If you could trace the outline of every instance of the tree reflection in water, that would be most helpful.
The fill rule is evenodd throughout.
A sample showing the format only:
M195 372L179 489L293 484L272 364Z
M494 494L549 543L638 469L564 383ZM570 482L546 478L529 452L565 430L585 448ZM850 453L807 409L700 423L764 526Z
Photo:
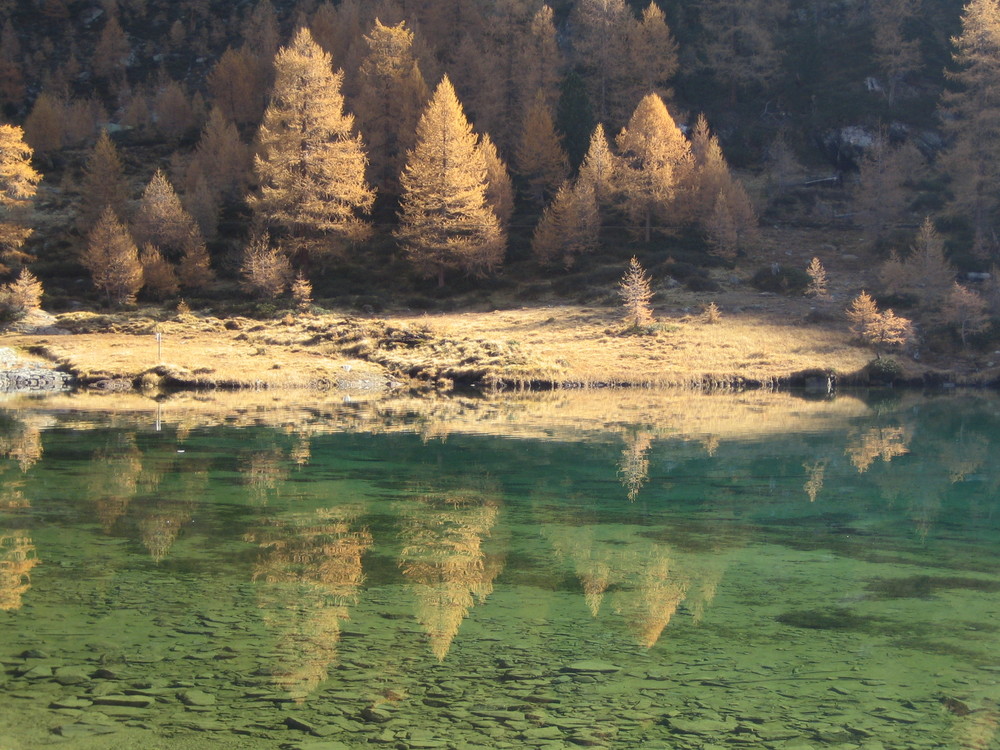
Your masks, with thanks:
M253 580L258 583L258 601L266 623L277 635L278 644L270 669L273 681L297 701L304 701L327 676L328 668L336 662L342 622L350 619L350 606L356 603L364 577L361 558L374 542L368 528L354 526L363 509L358 505L347 505L271 518L244 538L260 547L261 552L253 572Z
M426 494L400 507L400 535L403 546L399 559L399 566L417 598L416 616L429 638L431 649L440 662L444 660L463 621L473 606L484 601L493 592L493 581L503 569L503 557L489 550L487 544L500 515L500 495L494 488L482 487Z

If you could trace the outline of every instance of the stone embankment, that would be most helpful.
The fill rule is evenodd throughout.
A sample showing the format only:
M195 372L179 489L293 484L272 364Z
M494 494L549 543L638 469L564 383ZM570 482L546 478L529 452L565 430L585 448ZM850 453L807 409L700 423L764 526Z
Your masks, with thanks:
M0 393L23 392L37 392L41 393L67 390L70 385L70 377L65 373L20 360L12 349L0 346Z

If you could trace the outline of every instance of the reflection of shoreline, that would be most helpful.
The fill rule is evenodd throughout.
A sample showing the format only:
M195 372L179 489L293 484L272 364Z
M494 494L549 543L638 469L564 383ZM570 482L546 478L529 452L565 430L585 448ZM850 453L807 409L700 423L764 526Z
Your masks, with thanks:
M52 420L64 428L82 424L72 411L90 414L85 424L101 423L134 427L140 422L149 427L174 424L187 429L217 425L309 428L310 434L347 431L416 433L439 439L451 434L482 434L529 439L560 440L606 440L637 425L653 425L653 437L713 442L847 428L852 420L871 414L864 402L848 394L816 402L785 393L761 391L708 393L698 391L641 389L637 390L565 390L542 393L506 394L496 397L390 397L366 400L346 399L341 395L317 394L304 402L301 393L275 391L182 393L157 401L139 394L108 395L89 393L51 396L43 400L16 400L5 403L3 410L15 411L20 406L31 412L50 412Z

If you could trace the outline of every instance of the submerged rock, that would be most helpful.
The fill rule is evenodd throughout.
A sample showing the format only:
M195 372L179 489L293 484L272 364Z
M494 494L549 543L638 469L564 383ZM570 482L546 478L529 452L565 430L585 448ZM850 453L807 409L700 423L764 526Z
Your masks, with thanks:
M207 706L216 704L216 699L214 695L196 689L182 690L177 695L178 699L186 706Z
M594 660L587 660L572 663L562 668L562 672L582 674L605 674L616 673L622 669L617 666L606 662Z
M711 735L731 732L736 726L736 722L730 718L724 719L694 718L672 717L666 722L671 729L682 734Z
M155 704L155 698L147 696L135 695L113 694L93 696L93 701L95 705L137 708L147 708Z
M55 670L54 675L56 681L65 686L87 682L91 679L88 670L82 667L72 666L61 667Z

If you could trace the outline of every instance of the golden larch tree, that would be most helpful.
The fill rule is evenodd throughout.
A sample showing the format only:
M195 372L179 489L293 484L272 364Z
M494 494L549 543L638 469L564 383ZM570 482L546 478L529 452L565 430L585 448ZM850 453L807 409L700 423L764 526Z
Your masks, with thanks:
M90 273L95 287L105 295L109 304L118 306L132 303L143 283L142 269L137 248L127 229L118 219L109 206L102 214L89 234L89 241L81 257L81 262Z
M987 312L987 302L976 292L959 284L956 280L945 298L942 311L942 315L946 323L955 326L958 331L963 346L967 345L967 339L970 334L980 333L988 327L990 322Z
M309 24L314 40L331 56L334 69L349 71L357 70L361 60L368 51L363 36L366 30L371 28L374 16L369 13L374 10L375 4L361 0L342 0L338 3L328 2L321 3L311 17ZM390 24L403 19L391 19L383 14L379 14Z
M272 245L268 232L252 236L244 251L240 267L242 279L241 286L250 294L267 298L275 298L284 292L292 277L292 270L288 258L277 248Z
M654 219L665 222L670 219L669 213L674 204L677 191L690 172L693 162L689 143L672 118L661 98L656 94L648 94L638 104L626 128L621 131L616 141L622 155L620 188L624 194L626 210L632 220L634 226L641 229L646 242L650 242Z
M810 263L806 269L806 272L810 279L809 285L806 290L806 295L810 296L817 299L825 300L830 298L828 287L828 275L822 263L818 257L813 257Z
M504 51L493 39L467 32L449 58L454 60L447 72L470 122L474 122L479 130L496 133L499 147L507 153L513 149L519 128L519 113L513 103L513 89L509 88L510 78L505 76Z
M634 39L638 22L624 0L579 0L570 18L579 32L574 42L575 61L582 72L597 120L618 126L624 121L633 105L629 98L634 92L629 82L633 76L630 42Z
M742 253L746 253L756 247L759 241L758 216L750 198L742 184L736 180L730 180L719 192L711 215L707 220L705 229L711 246L716 254L724 258L731 259Z
M553 11L549 5L544 5L535 12L526 34L520 39L519 60L517 66L519 73L518 79L521 87L520 106L522 113L534 100L536 93L540 93L550 110L554 110L558 104L560 75L563 62L558 43Z
M376 196L365 180L366 156L361 137L353 131L354 116L344 112L340 89L343 75L332 71L330 57L313 41L308 29L300 28L289 45L280 49L274 58L275 81L271 99L258 133L259 152L255 160L255 170L260 186L259 194L250 197L251 208L274 230L284 235L285 244L302 254L327 253L369 236L370 225L359 216L370 211Z
M711 72L717 81L730 86L730 98L734 102L739 92L765 85L781 72L782 49L776 44L775 34L788 12L788 4L783 0L704 0L699 5L698 12L703 28L698 58L701 67Z
M526 89L523 48L529 40L529 29L534 9L533 0L494 0L485 14L482 33L478 35L467 34L464 40L460 55L450 69L455 77L454 82L470 115L478 129L493 133L501 150L509 154L516 145L519 127L522 122L526 107L534 98L536 91Z
M17 313L21 314L41 308L41 301L44 290L40 280L26 268L22 268L17 277L11 282L0 286L0 306L5 306Z
M885 76L886 84L884 88L889 104L893 104L899 83L909 74L919 69L923 63L919 39L909 38L905 30L907 23L919 14L920 4L909 0L874 0L871 7L874 53L875 62Z
M438 85L417 126L417 139L401 178L402 191L400 221L396 236L407 256L421 274L437 278L439 286L443 286L446 270L457 269L475 273L492 270L502 263L505 238L496 215L487 203L487 169L483 154L449 79L445 76Z
M626 314L626 324L631 327L640 328L651 325L654 321L653 313L650 304L653 295L651 285L651 279L635 256L632 256L625 274L619 284L619 293L622 299Z
M707 221L714 210L719 193L727 188L732 180L730 170L717 137L711 132L705 114L699 114L690 138L693 161L689 198L690 206L693 218L699 221Z
M888 236L897 225L905 220L910 197L904 187L910 171L921 159L918 149L891 145L886 132L879 132L860 160L858 178L854 190L855 220L862 228L868 240L874 244Z
M993 238L989 244L995 257L999 250L996 240L1000 207L1000 130L1000 8L995 0L972 0L964 7L961 35L952 39L954 47L953 57L958 69L948 74L953 82L953 89L944 94L943 103L948 116L946 123L952 137L951 148L943 154L942 163L945 171L951 179L951 189L954 194L953 209L968 218L974 233L981 237Z
M556 131L553 117L540 92L526 113L515 155L516 172L522 180L528 197L539 206L543 204L548 194L554 191L566 178L568 171L568 160Z
M907 257L901 258L894 250L879 270L880 279L887 292L895 294L908 294L916 297L922 309L936 308L949 292L955 276L955 269L945 255L943 238L939 235L929 217L924 220Z
M486 200L488 205L493 211L503 229L507 228L514 211L514 191L511 178L506 165L500 156L489 134L484 133L480 138L478 148L485 162L487 178Z
M106 207L111 206L117 216L125 216L129 194L122 161L115 145L106 130L102 131L85 165L80 187L81 200L78 223L81 229L89 230Z
M865 343L875 348L877 358L881 358L881 349L889 347L904 346L914 338L914 332L911 320L897 315L890 309L880 312L874 300L863 289L846 310L851 332Z
M179 282L174 266L164 258L160 250L153 245L147 244L140 249L139 260L142 270L144 294L155 300L162 300L174 296L179 290Z
M182 256L186 248L195 243L203 242L200 232L194 220L184 208L172 185L162 170L157 170L145 188L131 225L131 231L136 242L143 245L149 243L160 249L169 259L176 260Z
M610 148L603 125L598 123L591 136L588 149L579 170L578 178L579 182L588 184L594 193L599 208L605 208L610 205L614 198L615 192L615 181L616 159Z
M157 85L152 101L152 109L156 132L162 138L168 141L177 141L190 133L198 124L192 101L178 82L165 77Z
M131 52L131 47L127 37L118 20L117 13L113 13L108 17L94 51L93 62L94 71L98 77L104 79L112 91L116 92L125 82L127 66Z
M36 99L31 111L25 120L24 127L25 138L36 154L41 155L57 150L63 146L66 128L67 108L62 98L53 94L43 91Z
M222 109L213 107L195 150L195 160L215 200L233 200L243 195L249 176L251 161L250 149L243 143L233 121L225 115Z
M6 105L18 108L22 105L25 93L25 86L22 49L12 20L8 18L0 32L0 105Z
M21 265L32 260L32 256L21 249L32 230L25 226L19 214L25 211L36 193L42 176L31 167L32 148L25 143L22 128L10 125L0 125L0 273L8 273L12 265Z
M631 27L632 35L629 46L633 74L637 79L633 87L632 98L636 100L649 93L656 93L667 99L673 94L669 83L679 68L678 53L678 46L668 26L663 12L656 3L651 1L643 11L639 23Z
M207 86L213 102L229 119L239 124L255 123L259 121L265 105L263 89L258 84L254 63L246 51L229 48L223 54L209 73L207 80Z
M183 174L183 193L181 197L182 205L195 221L203 237L210 238L217 235L220 203L216 195L209 186L207 179L196 162L192 160Z
M552 201L546 208L535 230L532 241L532 250L535 257L542 265L560 262L567 268L572 266L577 255L593 251L598 245L600 223L597 202L593 187L589 182L578 180L575 185L567 181L560 187Z
M364 38L369 51L362 62L358 74L359 83L356 110L359 127L364 135L370 153L369 174L377 187L395 194L398 190L398 176L404 164L406 152L412 147L416 124L430 94L413 51L413 32L402 22L393 26L385 26L376 18L374 27Z
M850 330L853 335L862 339L865 331L874 323L879 314L876 301L863 289L852 301L845 313L850 323Z

